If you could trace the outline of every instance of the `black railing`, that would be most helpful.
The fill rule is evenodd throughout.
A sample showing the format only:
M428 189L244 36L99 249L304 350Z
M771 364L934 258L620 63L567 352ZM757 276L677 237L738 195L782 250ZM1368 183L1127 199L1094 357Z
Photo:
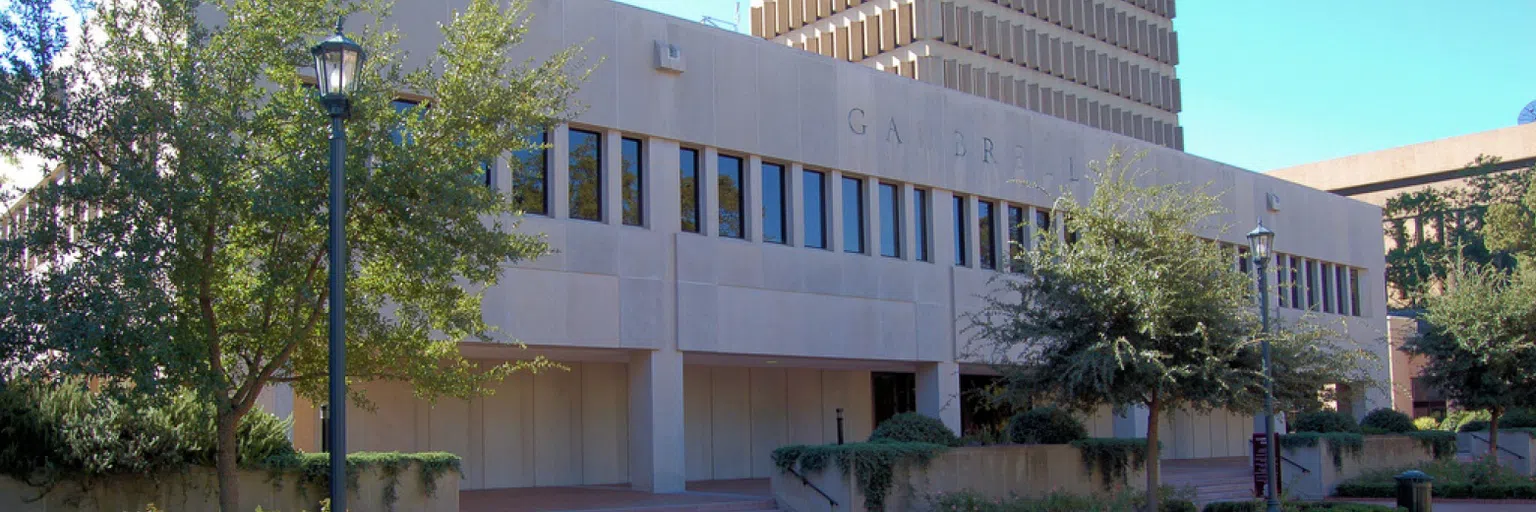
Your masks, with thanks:
M1502 446L1498 446L1499 451L1506 453L1520 460L1524 460L1525 457ZM1478 434L1474 433L1470 434L1473 438L1483 442L1486 444L1492 444L1488 439L1478 435Z
M795 476L798 477L801 483L809 487L826 499L833 508L837 508L839 505L831 496L809 481L807 477L793 468L789 468L788 471Z
M1283 456L1279 456L1280 460L1293 466L1300 470L1305 474L1309 474L1312 472L1310 470L1296 462L1290 459Z

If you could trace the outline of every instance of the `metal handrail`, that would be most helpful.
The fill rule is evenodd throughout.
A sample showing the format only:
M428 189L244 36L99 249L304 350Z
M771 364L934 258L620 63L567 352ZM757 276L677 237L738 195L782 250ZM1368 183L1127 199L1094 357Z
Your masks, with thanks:
M807 477L793 468L788 468L789 472L800 479L801 483L813 489L825 499L826 499L833 508L837 508L839 505L831 496L809 481Z
M1288 458L1283 456L1279 456L1279 458L1282 462L1286 462L1300 470L1305 474L1309 474L1312 472L1305 467Z
M1499 450L1515 457L1520 460L1524 460L1525 457L1503 446L1498 446ZM1474 438L1488 444L1492 445L1489 439L1482 437L1475 433L1467 433Z

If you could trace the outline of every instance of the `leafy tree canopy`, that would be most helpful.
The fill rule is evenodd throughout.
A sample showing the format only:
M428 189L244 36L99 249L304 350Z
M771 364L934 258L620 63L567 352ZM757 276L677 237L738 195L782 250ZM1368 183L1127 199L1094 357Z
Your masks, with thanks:
M1149 461L1157 461L1157 415L1177 409L1254 411L1262 405L1264 379L1259 348L1261 337L1251 277L1235 270L1233 253L1200 236L1225 230L1217 221L1227 212L1207 189L1179 184L1143 186L1136 183L1149 173L1131 169L1134 162L1113 151L1105 162L1092 164L1094 193L1086 201L1067 192L1053 205L1073 242L1059 242L1047 236L1036 250L1018 252L1014 267L1023 274L996 278L998 289L985 299L985 307L971 318L973 332L997 364L1012 395L1044 398L1047 402L1087 411L1106 404L1119 408L1135 405L1149 406ZM1365 380L1367 354L1333 330L1311 324L1280 326L1273 336L1278 399L1286 408L1315 408L1321 383ZM1148 472L1148 489L1157 489L1155 462Z
M1519 271L1511 273L1487 264L1460 262L1453 268L1447 289L1443 293L1427 297L1423 318L1427 328L1406 343L1403 349L1412 354L1427 356L1422 375L1428 384L1441 390L1447 398L1470 410L1486 410L1492 413L1491 423L1496 437L1498 418L1506 409L1536 405L1536 331L1536 269L1524 264Z
M322 402L326 380L328 120L305 76L313 62L308 47L329 34L338 18L388 20L388 5L374 1L100 0L84 13L79 40L65 41L65 15L53 10L52 0L14 0L0 27L0 154L34 154L60 169L47 185L30 190L19 232L0 241L0 355L9 369L95 378L110 391L152 397L169 388L193 388L216 405L221 475L233 479L234 429L268 383L289 383L302 396ZM527 30L522 1L473 0L442 26L442 41L423 68L404 69L398 34L387 26L350 27L369 54L347 124L347 269L347 374L352 378L412 381L421 396L470 396L513 370L543 367L543 360L483 366L460 357L456 342L495 336L481 316L481 289L499 283L503 265L545 253L543 238L516 231L516 211L508 196L486 187L481 164L529 147L528 136L576 113L569 98L584 77L576 47L539 61L515 62L507 56ZM401 93L427 98L416 107L399 112L391 103ZM226 511L232 504L233 487L221 484Z
M1536 244L1532 244L1532 205L1536 198L1529 198L1530 182L1536 178L1536 170L1528 168L1505 172L1489 172L1501 162L1497 157L1480 156L1464 169L1462 173L1473 174L1459 186L1429 187L1400 194L1387 200L1383 213L1386 233L1393 242L1386 256L1387 267L1386 278L1394 307L1414 308L1423 307L1423 297L1436 291L1451 272L1455 260L1511 266L1510 254L1529 253Z

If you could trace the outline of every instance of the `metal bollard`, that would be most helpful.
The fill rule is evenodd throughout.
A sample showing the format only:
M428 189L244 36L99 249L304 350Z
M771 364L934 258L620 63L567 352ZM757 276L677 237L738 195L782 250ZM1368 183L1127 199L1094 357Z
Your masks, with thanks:
M1410 512L1432 512L1432 477L1418 470L1409 470L1395 477L1397 484L1397 506L1406 508Z

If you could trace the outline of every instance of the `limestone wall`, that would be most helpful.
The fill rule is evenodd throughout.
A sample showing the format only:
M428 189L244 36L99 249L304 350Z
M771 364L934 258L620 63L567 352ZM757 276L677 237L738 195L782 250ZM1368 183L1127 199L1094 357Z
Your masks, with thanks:
M1365 436L1364 443L1358 455L1354 455L1347 448L1342 449L1341 464L1336 467L1326 441L1320 439L1316 447L1282 448L1283 457L1305 468L1305 472L1291 464L1281 461L1280 474L1283 480L1281 486L1282 491L1293 498L1306 500L1321 499L1331 495L1341 482L1359 476L1368 470L1399 468L1433 460L1433 451L1416 440L1405 436Z

